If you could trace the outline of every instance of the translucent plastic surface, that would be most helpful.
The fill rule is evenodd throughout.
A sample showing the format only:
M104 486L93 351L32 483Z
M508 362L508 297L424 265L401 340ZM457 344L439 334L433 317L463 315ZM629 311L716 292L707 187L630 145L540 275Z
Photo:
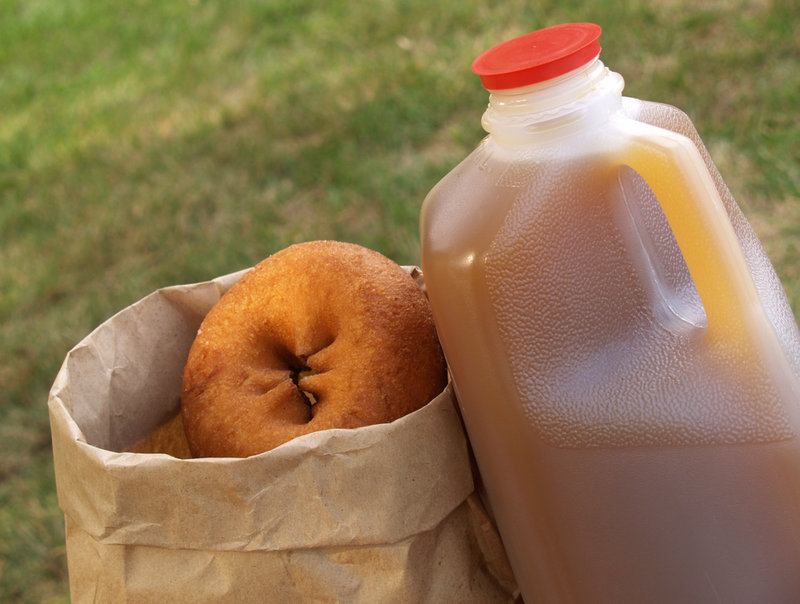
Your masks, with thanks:
M687 117L676 108L624 98L616 111L563 128L548 128L535 142L491 135L431 191L422 208L421 229L423 268L440 335L488 497L526 602L795 602L800 596L800 442L798 438L798 330L777 276L758 241L728 191ZM701 175L693 191L708 181L709 199L685 199L673 164L637 144L658 129L668 130L666 148L675 143L687 160L681 170Z

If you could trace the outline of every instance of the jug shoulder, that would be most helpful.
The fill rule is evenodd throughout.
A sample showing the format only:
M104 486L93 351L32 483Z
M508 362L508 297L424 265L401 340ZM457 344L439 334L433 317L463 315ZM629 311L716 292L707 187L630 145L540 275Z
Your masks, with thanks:
M702 145L701 139L693 122L687 113L679 108L669 104L638 99L630 97L623 97L621 110L623 115L630 119L666 129L685 136L690 139L696 144Z
M468 249L477 249L486 241L490 240L499 228L517 191L513 188L498 186L498 177L502 170L486 148L490 143L486 140L435 185L427 195L422 205L420 221L420 231L423 255L456 250L460 253L467 253Z

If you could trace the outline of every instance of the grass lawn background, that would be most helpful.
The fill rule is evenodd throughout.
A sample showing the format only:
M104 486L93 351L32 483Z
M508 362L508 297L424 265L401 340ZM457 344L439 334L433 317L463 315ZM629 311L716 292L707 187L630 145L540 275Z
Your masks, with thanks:
M229 2L196 0L156 1L5 0L0 6L0 602L55 602L68 600L62 518L55 495L46 402L48 389L67 351L106 317L161 286L203 280L251 265L292 242L326 237L357 242L378 250L401 263L418 263L417 216L425 193L481 140L480 118L488 97L469 67L475 56L494 44L543 26L570 21L595 21L603 27L603 62L626 77L626 95L675 104L690 114L742 208L758 231L784 282L795 310L800 309L800 31L791 0L542 1L380 0L365 2L274 0Z

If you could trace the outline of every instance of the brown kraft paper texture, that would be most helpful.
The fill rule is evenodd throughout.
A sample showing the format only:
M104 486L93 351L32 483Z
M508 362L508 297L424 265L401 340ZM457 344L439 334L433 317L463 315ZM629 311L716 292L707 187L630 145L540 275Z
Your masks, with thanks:
M242 272L206 282L160 289L108 319L68 353L52 387L49 400L58 499L64 515L72 602L510 602L518 592L498 536L476 492L467 444L450 386L425 407L392 423L350 430L331 430L305 435L261 455L241 459L219 458L180 459L167 454L123 452L175 413L179 405L182 372L192 340L205 314ZM421 281L418 269L406 268Z

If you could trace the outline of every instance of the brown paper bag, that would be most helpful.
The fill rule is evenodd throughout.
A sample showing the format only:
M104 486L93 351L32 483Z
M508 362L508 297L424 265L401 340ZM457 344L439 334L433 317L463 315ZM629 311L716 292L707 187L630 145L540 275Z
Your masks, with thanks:
M107 320L69 352L51 390L49 401L58 498L65 517L70 588L73 602L508 602L518 593L500 541L475 491L467 444L449 387L425 407L392 423L351 430L330 430L304 436L266 453L243 459L179 459L169 455L120 452L147 434L178 407L183 366L198 326L211 307L242 272L208 282L160 289Z

